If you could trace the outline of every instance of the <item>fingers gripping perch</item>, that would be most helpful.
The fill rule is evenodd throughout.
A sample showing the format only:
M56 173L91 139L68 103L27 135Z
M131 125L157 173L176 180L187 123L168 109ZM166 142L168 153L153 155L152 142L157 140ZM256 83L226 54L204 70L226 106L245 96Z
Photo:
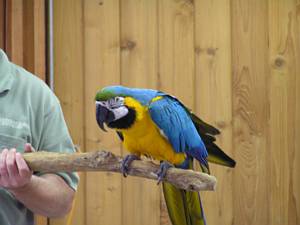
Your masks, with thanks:
M32 174L33 174L31 170L30 170L21 153L17 152L15 148L11 148L13 149L3 149L1 153L0 154L0 187L8 189L8 190L19 189L24 187L30 182ZM28 152L33 151L33 149L30 144L26 144L23 151Z

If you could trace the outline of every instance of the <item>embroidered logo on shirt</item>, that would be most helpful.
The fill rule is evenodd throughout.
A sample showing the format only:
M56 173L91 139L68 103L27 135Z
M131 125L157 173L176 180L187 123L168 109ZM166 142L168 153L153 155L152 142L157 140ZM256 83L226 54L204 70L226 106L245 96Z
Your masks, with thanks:
M7 118L1 118L0 116L0 126L4 126L9 127L16 129L22 129L26 128L29 129L29 125L27 123L19 121L14 120Z

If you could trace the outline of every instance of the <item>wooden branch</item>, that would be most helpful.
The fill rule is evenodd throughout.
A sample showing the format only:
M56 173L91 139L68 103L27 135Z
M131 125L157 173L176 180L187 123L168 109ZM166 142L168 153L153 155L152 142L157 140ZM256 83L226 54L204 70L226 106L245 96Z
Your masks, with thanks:
M55 172L64 171L68 172L73 171L108 171L121 173L121 168L122 158L111 153L112 152L100 151L81 153L75 153L71 154L67 153L58 153L42 151L38 151L40 152L26 153L23 155L30 168L34 171L47 172ZM181 189L194 191L207 190L215 190L216 184L216 178L207 174L190 170L185 170L174 168L170 168L168 171L164 181L171 183ZM147 178L150 179L157 180L156 172L157 172L160 166L148 161L136 160L130 165L129 175Z

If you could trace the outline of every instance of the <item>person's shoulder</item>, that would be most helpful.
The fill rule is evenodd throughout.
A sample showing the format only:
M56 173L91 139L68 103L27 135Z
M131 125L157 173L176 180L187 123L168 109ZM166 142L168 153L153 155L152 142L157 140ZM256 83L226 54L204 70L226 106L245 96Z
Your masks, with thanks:
M27 97L30 101L35 103L35 105L40 105L40 104L44 105L45 103L49 106L47 107L52 107L55 105L59 105L59 100L45 82L35 75L23 68L17 65L13 64L12 63L14 74L13 72L13 76L15 76L15 81L13 87L18 92Z
M42 80L38 77L34 75L30 72L23 68L17 65L13 64L12 65L13 69L15 78L17 82L17 86L20 82L23 85L35 86L38 88L46 89L47 90L48 88L44 81Z

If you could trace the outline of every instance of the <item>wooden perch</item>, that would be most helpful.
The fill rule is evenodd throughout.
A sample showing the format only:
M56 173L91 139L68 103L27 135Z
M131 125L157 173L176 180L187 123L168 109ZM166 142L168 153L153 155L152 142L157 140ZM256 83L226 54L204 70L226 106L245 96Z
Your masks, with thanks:
M108 171L121 173L121 168L122 158L111 153L112 152L100 151L81 153L58 153L42 151L38 151L40 152L26 153L23 155L30 168L34 171L47 172L55 172L64 171L68 172L73 171ZM190 170L185 170L174 168L170 168L168 171L164 181L171 183L181 189L196 191L205 190L215 190L216 184L216 178L207 174ZM157 180L156 172L157 172L160 166L148 161L138 160L132 162L129 172L129 175L147 178L150 179Z

